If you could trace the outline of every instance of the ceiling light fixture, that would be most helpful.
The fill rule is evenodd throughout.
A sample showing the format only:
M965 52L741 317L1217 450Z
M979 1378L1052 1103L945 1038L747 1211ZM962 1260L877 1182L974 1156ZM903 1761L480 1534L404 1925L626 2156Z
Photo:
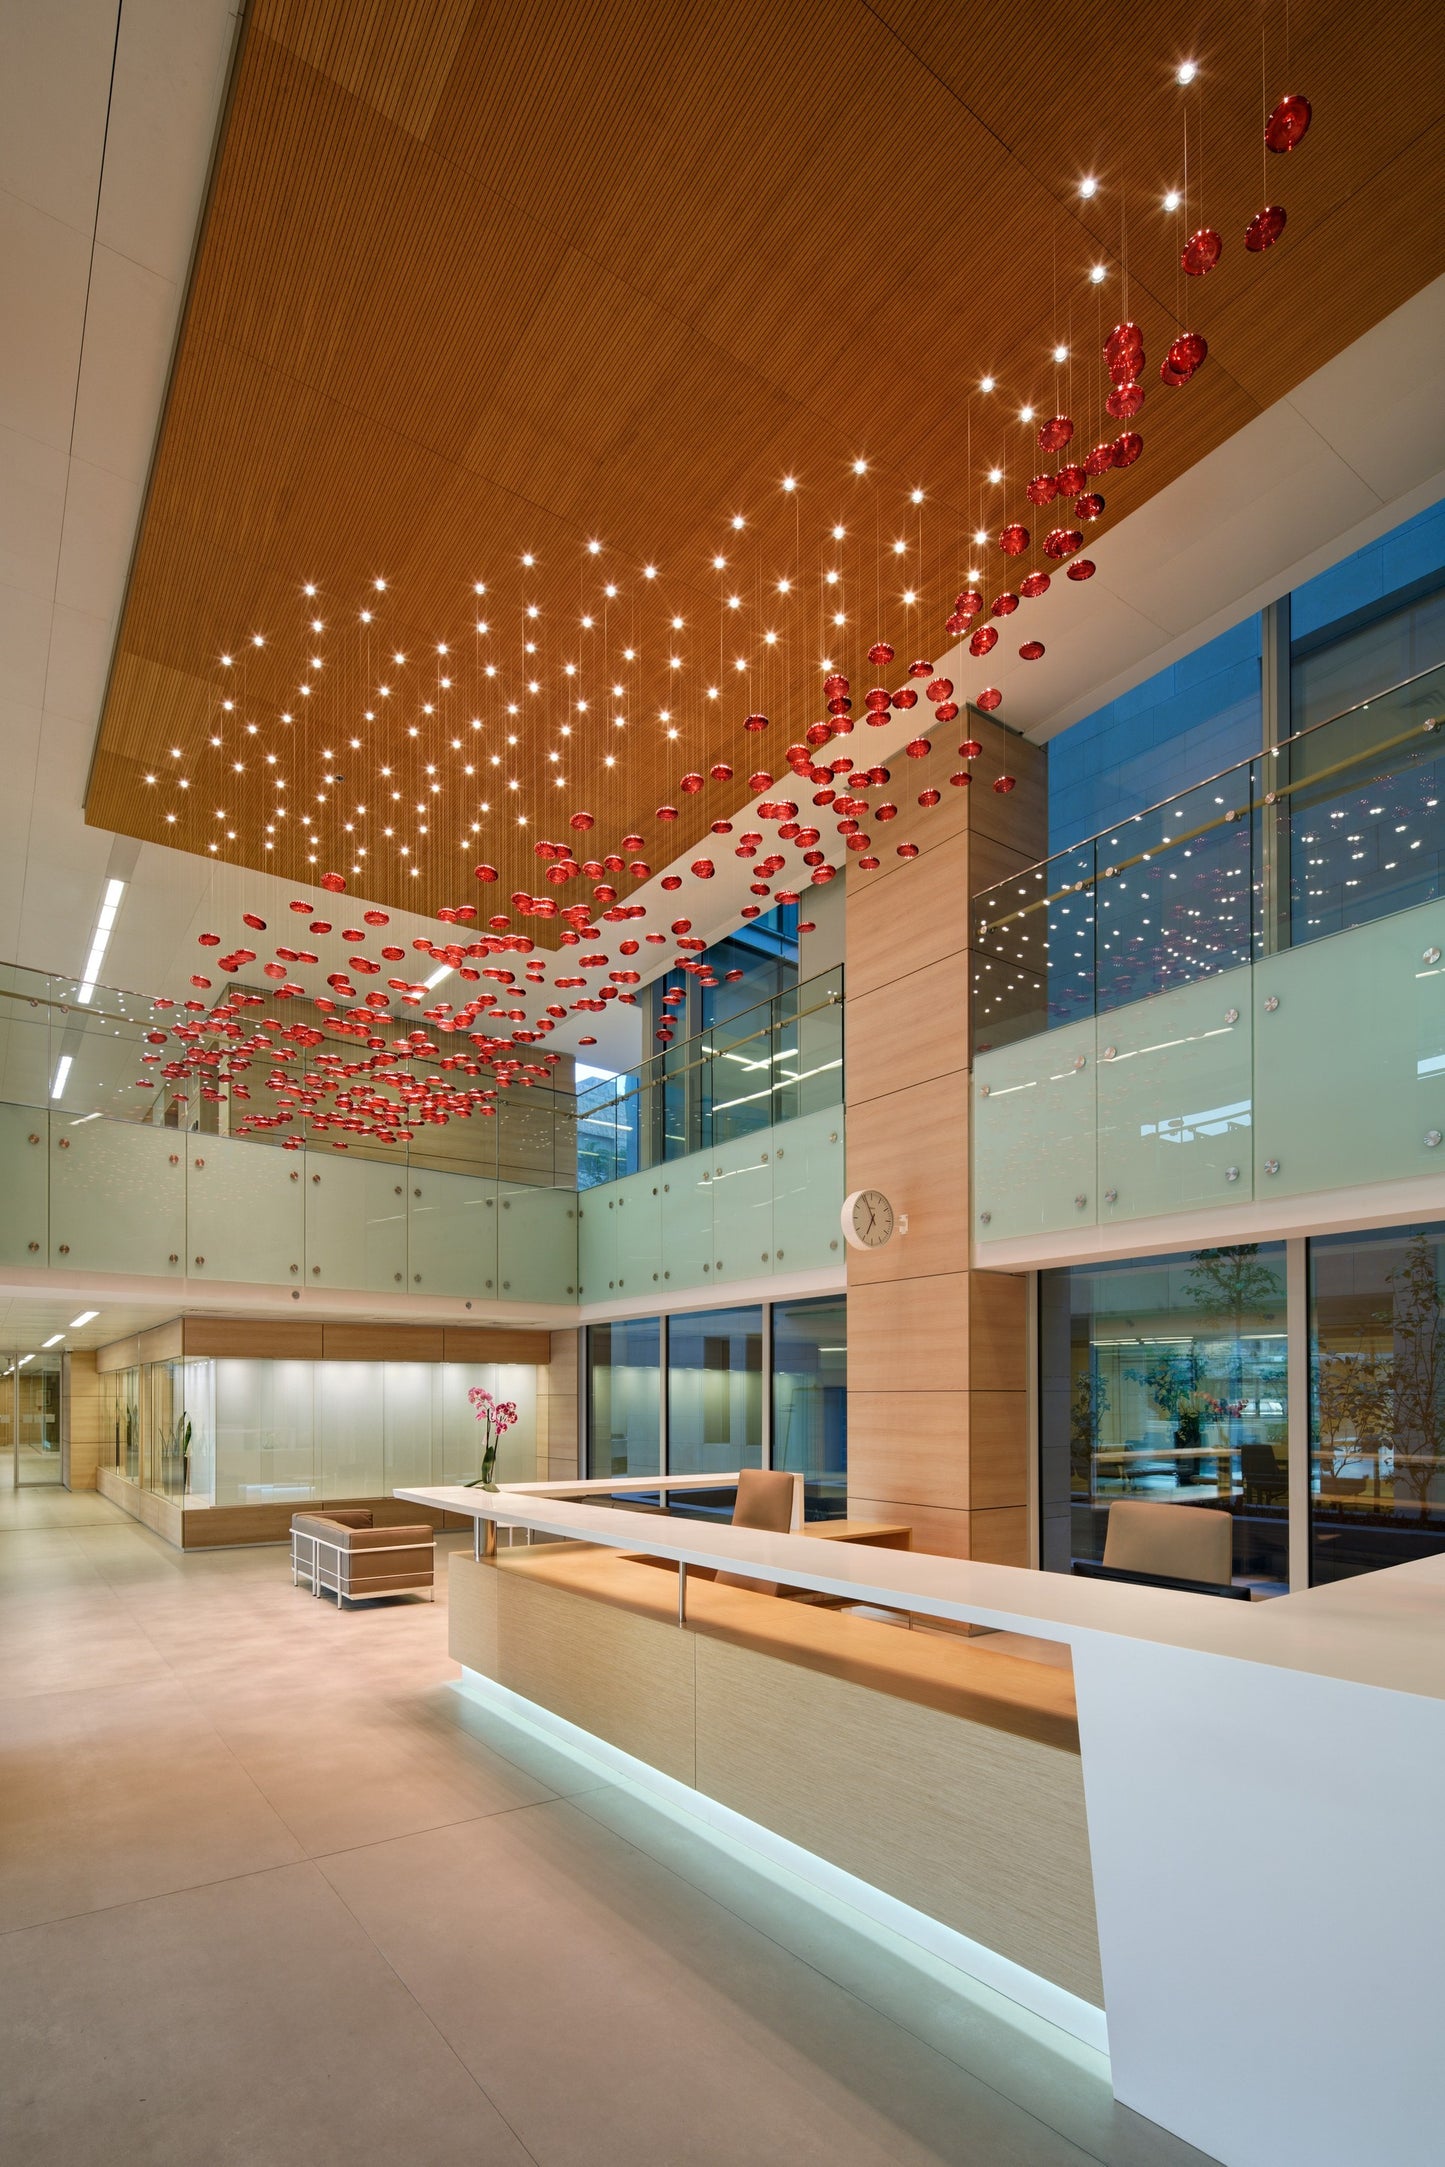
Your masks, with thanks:
M107 883L92 938L92 942L77 995L78 1004L88 1005L93 997L98 975L126 886L124 879L112 878Z

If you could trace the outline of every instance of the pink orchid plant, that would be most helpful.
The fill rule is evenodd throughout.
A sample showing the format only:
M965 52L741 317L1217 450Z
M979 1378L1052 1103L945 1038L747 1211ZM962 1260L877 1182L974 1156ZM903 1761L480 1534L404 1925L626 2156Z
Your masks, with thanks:
M475 1418L484 1428L484 1442L481 1474L465 1486L494 1487L494 1471L501 1438L518 1420L517 1403L501 1401L485 1387L473 1386L467 1393Z

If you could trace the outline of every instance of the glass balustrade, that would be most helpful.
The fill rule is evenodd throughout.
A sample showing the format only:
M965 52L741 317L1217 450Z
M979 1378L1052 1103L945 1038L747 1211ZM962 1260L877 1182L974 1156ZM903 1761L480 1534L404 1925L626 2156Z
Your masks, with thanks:
M700 1152L713 1152L791 1120L817 1113L841 1103L843 1067L843 973L840 967L797 985L680 1043L665 1047L633 1071L583 1086L576 1101L576 1162L579 1189L609 1183Z
M187 1018L202 1075L164 1076L175 1047L176 1006L5 965L0 985L0 1263L201 1281L566 1303L625 1278L679 1287L832 1261L838 1230L822 1207L841 1180L842 972L826 974L663 1052L628 1075L572 1090L478 1071L497 1090L491 1111L437 1125L415 1122L408 1143L337 1129L335 1094L319 1087L357 1052L332 1030L285 1062L238 1046L235 1023L202 1007ZM692 1155L700 1164L649 1196L615 1193L627 1233L616 1261L607 1243L579 1269L579 1189ZM396 1052L383 1089L389 1098L417 1083L471 1082L470 1049ZM774 1203L803 1181L811 1190L789 1243L773 1229ZM277 1027L319 1020L309 1011L276 1014ZM241 1122L259 1111L276 1125L246 1132ZM789 1150L771 1140L778 1124L792 1124Z
M1441 895L1445 828L1445 668L1404 682L1083 843L983 891L973 898L973 1039L977 1055L1073 1024L1429 902Z

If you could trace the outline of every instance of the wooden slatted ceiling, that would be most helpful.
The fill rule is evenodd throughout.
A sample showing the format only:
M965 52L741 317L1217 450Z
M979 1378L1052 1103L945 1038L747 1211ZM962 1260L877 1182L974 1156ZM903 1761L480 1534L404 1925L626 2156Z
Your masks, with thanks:
M548 0L256 0L249 22L120 635L86 811L92 823L304 879L341 869L361 894L417 909L474 898L473 862L500 868L490 900L542 884L532 845L586 805L599 855L634 828L660 861L740 800L738 783L679 800L682 774L725 759L742 779L815 719L824 658L869 681L862 650L882 634L908 659L942 652L951 594L977 564L989 593L1021 576L968 539L1021 507L1022 482L1042 464L1020 405L1073 412L1082 448L1106 433L1099 338L1127 308L1149 339L1144 460L1105 481L1110 520L1128 513L1440 270L1442 48L1435 9L1412 1L1369 24L1337 0L1293 13L1287 63L1284 5L1207 4L1189 36L1202 76L1187 95L1170 78L1182 50L1175 11L1149 6L1105 25L1098 13L933 0L546 4ZM1158 204L1184 177L1188 117L1190 217L1226 234L1226 261L1206 283L1179 277L1181 223ZM1265 158L1262 111L1287 88L1310 95L1317 123L1298 154ZM1182 320L1210 337L1211 361L1182 394L1158 386L1156 360ZM1288 205L1286 240L1263 259L1241 249L1245 221L1270 198ZM740 732L750 708L774 717L765 739ZM661 801L685 816L659 832Z

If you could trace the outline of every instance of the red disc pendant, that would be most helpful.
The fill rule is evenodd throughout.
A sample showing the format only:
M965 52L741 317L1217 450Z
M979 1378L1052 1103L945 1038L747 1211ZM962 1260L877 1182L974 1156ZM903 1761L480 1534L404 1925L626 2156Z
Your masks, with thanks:
M1291 94L1281 99L1270 113L1265 129L1265 142L1270 152L1287 153L1296 147L1308 130L1312 117L1310 102L1303 95Z
M1202 277L1214 268L1220 260L1223 248L1222 238L1216 230L1203 226L1189 238L1181 254L1181 266L1187 276Z
M1245 247L1249 252L1259 253L1271 248L1283 232L1288 215L1282 206L1269 205L1260 210L1250 222L1245 233Z

